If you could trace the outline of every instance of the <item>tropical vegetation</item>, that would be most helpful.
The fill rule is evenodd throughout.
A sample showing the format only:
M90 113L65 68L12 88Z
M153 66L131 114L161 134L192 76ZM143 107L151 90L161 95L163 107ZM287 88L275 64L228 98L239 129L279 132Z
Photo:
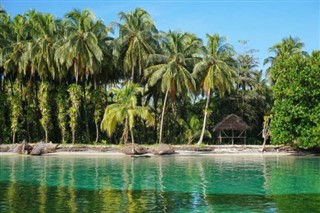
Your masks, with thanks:
M197 143L215 144L218 139L211 129L224 117L233 113L243 118L251 128L248 142L252 144L262 144L262 129L265 116L271 115L270 131L272 136L272 143L295 144L301 147L320 147L320 130L319 103L320 97L319 68L320 64L319 51L314 51L310 56L303 49L304 45L302 41L291 36L272 46L269 50L272 55L263 61L269 66L266 79L263 71L258 69L258 60L255 55L256 50L246 48L247 41L239 41L244 47L242 52L237 52L224 36L217 34L207 34L206 41L189 32L173 31L163 32L158 30L153 19L147 11L138 8L133 11L119 13L119 20L105 24L101 19L97 20L91 11L74 9L60 19L51 14L38 12L33 10L12 17L3 10L0 15L0 143L15 143L25 140L32 142L41 140L59 143L108 143L113 144L126 143L130 139L132 143L152 144L157 143L184 144Z

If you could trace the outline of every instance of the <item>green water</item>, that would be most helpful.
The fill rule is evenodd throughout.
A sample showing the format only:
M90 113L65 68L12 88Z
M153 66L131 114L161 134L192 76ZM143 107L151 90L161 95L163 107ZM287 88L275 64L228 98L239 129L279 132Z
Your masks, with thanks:
M133 159L129 157L101 156L81 157L67 156L63 157L51 156L42 157L20 156L0 156L0 212L134 212L293 212L320 212L320 157L295 157L291 156L279 157L267 157L259 156L255 157L233 156L205 156L201 157L171 156Z

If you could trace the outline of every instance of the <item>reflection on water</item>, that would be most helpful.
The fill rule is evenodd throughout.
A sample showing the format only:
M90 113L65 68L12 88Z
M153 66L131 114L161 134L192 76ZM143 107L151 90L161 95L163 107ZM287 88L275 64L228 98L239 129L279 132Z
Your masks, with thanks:
M315 212L320 209L320 159L316 157L270 157L218 156L196 157L157 157L132 159L128 157L56 157L0 156L0 212L222 212Z

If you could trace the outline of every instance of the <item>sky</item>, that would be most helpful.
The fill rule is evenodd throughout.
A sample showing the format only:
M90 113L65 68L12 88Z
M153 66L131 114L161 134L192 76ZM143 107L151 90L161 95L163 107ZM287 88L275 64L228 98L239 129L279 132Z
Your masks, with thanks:
M127 12L132 11L138 7L146 9L154 20L158 29L164 31L173 30L190 32L194 33L206 42L206 33L211 34L218 33L227 38L229 43L235 47L236 51L240 53L250 49L259 50L254 54L260 61L259 69L265 70L268 66L263 66L263 59L273 54L268 52L268 48L279 42L284 38L291 36L300 38L305 44L305 50L310 53L314 50L320 50L320 0L220 0L90 0L0 0L2 7L13 17L18 14L24 13L31 9L36 9L36 11L50 13L61 19L65 14L73 9L89 9L95 13L97 19L103 19L105 24L115 21L119 23L118 14L120 11ZM239 44L238 40L245 40L249 42L245 48Z

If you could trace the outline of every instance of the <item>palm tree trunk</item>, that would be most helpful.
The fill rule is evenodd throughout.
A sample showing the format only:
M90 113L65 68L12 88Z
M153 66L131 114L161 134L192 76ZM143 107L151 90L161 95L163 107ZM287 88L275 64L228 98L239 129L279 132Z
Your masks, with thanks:
M72 144L76 143L75 142L75 131L72 131Z
M15 144L16 136L16 131L13 131L13 139L12 137L13 141L12 143Z
M128 118L127 116L125 122L124 126L124 130L121 138L123 139L120 141L123 141L125 145L126 143L127 145L128 135Z
M99 139L99 129L98 122L95 122L96 128L96 138L95 142L98 143Z
M164 115L166 106L167 99L169 90L168 88L165 95L165 97L163 105L162 113L161 118L160 129L159 144L163 143L162 142L163 126Z
M134 139L133 130L134 129L130 128L131 137L132 145L132 154L135 154L134 143Z
M62 142L64 145L65 142L64 131L62 134Z
M134 66L132 66L131 75L131 82L135 83L134 82Z
M45 143L48 143L48 132L49 131L45 130Z
M210 101L211 90L209 88L207 95L207 99L205 108L204 117L203 125L201 135L199 140L197 144L198 145L202 144L203 139L205 131L206 126L206 122L208 113L208 109Z
M85 126L86 130L85 133L85 137L87 141L88 144L90 141L89 129L88 120L87 104L86 89L86 83L84 83L83 89L84 105L84 112Z

